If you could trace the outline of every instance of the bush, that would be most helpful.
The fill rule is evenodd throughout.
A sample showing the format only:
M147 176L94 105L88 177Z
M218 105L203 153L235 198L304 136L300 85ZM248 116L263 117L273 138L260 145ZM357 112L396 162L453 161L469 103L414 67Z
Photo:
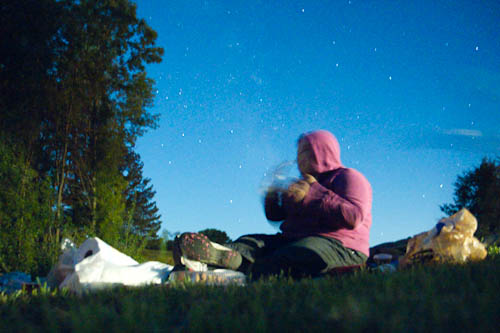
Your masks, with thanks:
M163 239L159 238L155 238L157 239L152 239L148 240L146 245L146 249L156 250L160 250L162 246L163 242Z
M218 230L218 229L217 229L210 228L199 231L199 233L203 234L209 238L212 242L215 242L221 244L226 244L231 242L231 240L229 236L228 236L226 232Z
M46 274L58 256L58 241L57 233L52 226L55 217L52 210L53 196L49 181L39 177L28 165L22 153L14 153L15 149L8 148L2 141L0 145L0 271L13 271L18 270L33 274Z
M500 247L495 245L492 245L487 248L489 258L490 257L496 257L500 256Z

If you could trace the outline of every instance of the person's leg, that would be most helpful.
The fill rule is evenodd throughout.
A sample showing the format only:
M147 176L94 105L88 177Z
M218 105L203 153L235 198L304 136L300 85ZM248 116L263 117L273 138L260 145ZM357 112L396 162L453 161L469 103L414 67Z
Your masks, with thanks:
M174 261L176 265L183 265L182 258L201 262L209 265L237 270L247 273L249 267L257 258L268 255L275 251L279 247L283 246L285 241L281 234L272 235L258 234L242 236L233 243L221 245L210 241L205 235L198 233L183 233L175 239L173 249Z
M336 267L359 265L363 264L367 260L365 255L351 249L346 248L337 240L330 238L314 236L310 236L290 243L276 250L269 256L263 257L255 261L251 268L252 278L257 279L262 276L283 274L298 278L308 276L317 276L330 270Z
M279 248L287 244L289 241L284 238L281 234L274 234L270 235L266 234L251 234L242 236L233 242L225 245L230 248L237 251L247 260L252 263L258 258L270 255Z
M253 265L255 261L272 255L276 250L284 246L291 241L285 238L284 238L282 234L274 234L270 235L266 234L251 234L242 236L233 242L225 245L226 246L238 252L242 257L242 262L238 270L246 274L250 273Z

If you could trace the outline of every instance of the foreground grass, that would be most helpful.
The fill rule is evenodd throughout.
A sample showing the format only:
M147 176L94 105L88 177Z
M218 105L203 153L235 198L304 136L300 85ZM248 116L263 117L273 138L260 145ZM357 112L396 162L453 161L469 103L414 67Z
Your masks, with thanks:
M181 284L170 286L135 288L119 288L80 297L59 292L52 295L48 292L35 295L0 296L0 322L2 330L21 331L129 331L331 331L337 330L350 332L369 331L413 331L417 332L440 331L455 331L480 332L497 331L500 314L500 261L499 257L481 262L464 265L446 265L430 267L419 267L391 274L361 272L354 275L323 279L294 281L287 279L271 279L250 284L245 287L232 286L226 287Z

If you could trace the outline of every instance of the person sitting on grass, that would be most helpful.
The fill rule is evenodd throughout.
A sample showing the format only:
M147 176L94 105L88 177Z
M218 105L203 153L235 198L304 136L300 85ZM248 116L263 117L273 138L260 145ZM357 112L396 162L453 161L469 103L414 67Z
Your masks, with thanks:
M360 172L343 166L340 159L340 149L337 139L328 131L320 130L303 134L298 139L297 163L302 178L283 190L270 186L265 197L265 213L268 220L275 221L283 221L277 234L259 234L245 235L223 247L210 241L205 235L197 233L183 233L174 240L174 260L176 265L181 265L184 258L201 262L209 265L241 271L255 279L265 276L283 274L296 278L321 275L337 267L364 265L369 255L369 233L372 222L371 208L372 204L372 186Z

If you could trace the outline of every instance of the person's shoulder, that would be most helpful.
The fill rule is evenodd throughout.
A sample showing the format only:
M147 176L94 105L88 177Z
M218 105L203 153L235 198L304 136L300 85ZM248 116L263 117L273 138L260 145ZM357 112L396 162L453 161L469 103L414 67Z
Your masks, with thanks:
M338 174L347 175L360 176L364 177L364 175L359 171L353 168L345 167L343 167L338 169Z
M353 168L347 168L345 167L340 169L338 175L343 178L352 180L356 180L360 181L365 182L369 185L369 183L365 176L359 171Z

